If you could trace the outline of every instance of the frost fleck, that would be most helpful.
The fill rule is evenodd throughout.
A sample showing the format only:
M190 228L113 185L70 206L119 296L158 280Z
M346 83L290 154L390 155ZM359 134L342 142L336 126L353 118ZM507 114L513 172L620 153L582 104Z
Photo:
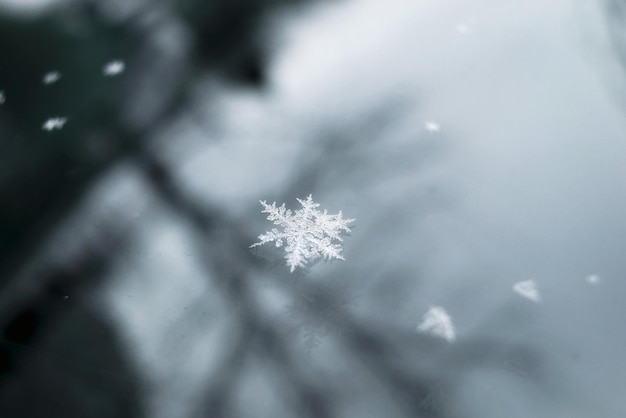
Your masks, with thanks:
M455 329L452 323L451 317L449 315L442 307L437 306L433 306L425 313L420 324L418 325L417 330L419 332L424 332L439 337L443 338L450 342L454 341L456 337Z
M125 65L123 61L119 60L115 60L106 64L103 69L103 74L106 76L115 76L121 73L125 70Z
M54 83L58 81L61 77L61 76L60 72L56 71L52 71L45 74L42 80L44 84L49 85Z
M47 131L58 130L62 128L67 121L67 118L63 117L55 117L47 120L46 120L42 126L42 130L43 129Z
M522 296L531 300L538 303L541 300L540 295L535 282L532 280L528 280L526 281L518 282L513 286L513 290Z

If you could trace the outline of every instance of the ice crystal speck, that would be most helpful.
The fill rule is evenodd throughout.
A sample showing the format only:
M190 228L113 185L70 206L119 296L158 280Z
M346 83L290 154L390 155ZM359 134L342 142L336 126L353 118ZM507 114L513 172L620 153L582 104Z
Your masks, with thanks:
M67 122L67 118L63 117L53 117L55 118L50 118L46 120L42 126L42 129L48 131L58 130L62 128L65 124Z
M417 330L419 332L428 333L434 336L443 338L452 343L456 337L455 329L450 316L445 310L445 309L439 306L433 306L425 313L420 324L418 325Z

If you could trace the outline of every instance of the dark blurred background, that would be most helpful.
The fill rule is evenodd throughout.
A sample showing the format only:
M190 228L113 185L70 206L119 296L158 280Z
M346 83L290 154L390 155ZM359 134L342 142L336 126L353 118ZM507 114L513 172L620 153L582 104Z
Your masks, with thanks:
M621 257L626 229L622 210L626 205L621 167L626 164L623 106L626 53L626 1L580 6L574 2L410 1L193 0L169 1L78 0L25 2L1 0L0 9L0 237L0 417L315 417L623 417L626 406L618 395L626 387L625 336L621 329L620 276L626 273ZM309 193L327 209L358 220L345 246L346 263L319 264L293 274L269 252L250 252L248 247L268 228L258 200L285 202L289 208ZM460 332L454 343L415 331L421 317L431 305L446 305ZM536 305L511 292L512 283L534 277L548 299ZM423 124L434 119L441 124L441 132L425 132ZM50 118L65 118L60 129L44 129ZM594 288L582 279L597 272L603 280ZM107 64L124 63L120 73L106 73ZM46 73L60 74L56 82L43 82Z
M0 199L0 268L2 341L0 347L0 417L145 417L144 381L127 358L116 330L100 316L89 299L120 255L129 250L134 235L127 218L113 210L106 211L95 226L93 218L79 223L63 242L56 239L59 230L76 215L87 194L120 163L127 161L140 167L148 178L169 193L168 174L147 148L154 131L185 110L193 94L193 86L198 78L211 77L253 89L264 88L263 21L278 8L295 1L242 1L122 2L79 1L75 2L17 2L0 6L0 84L5 100L0 109L1 148ZM107 77L102 70L112 60L122 60L129 72L119 77ZM65 117L68 122L61 131L46 131L41 126L51 117ZM56 83L44 84L43 76L53 70L62 76ZM44 248L52 245L65 254L57 259ZM201 217L208 221L212 214L207 210Z

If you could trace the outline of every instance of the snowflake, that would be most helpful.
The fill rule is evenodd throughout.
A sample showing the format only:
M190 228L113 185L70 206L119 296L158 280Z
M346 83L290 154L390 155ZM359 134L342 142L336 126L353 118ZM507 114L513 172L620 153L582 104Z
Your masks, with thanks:
M341 253L341 245L335 241L342 241L341 234L351 232L348 226L355 219L343 219L341 210L338 214L328 214L325 209L323 213L316 209L320 205L312 200L312 195L308 195L307 200L297 199L302 208L293 212L285 207L284 203L278 208L275 202L270 205L265 201L259 201L264 208L263 213L268 213L267 219L282 227L282 232L275 228L257 237L260 241L250 246L252 248L270 242L275 242L276 247L281 247L285 244L286 262L292 272L298 267L303 267L309 262L322 258L327 260L336 259L345 260Z
M47 85L52 84L59 80L61 76L60 72L56 71L53 71L46 73L43 78L43 83Z
M50 131L63 128L64 124L67 122L67 118L61 117L54 117L56 118L51 118L45 121L43 125L42 124L42 129L47 130L45 131Z
M522 296L527 298L533 301L538 303L541 299L539 291L536 284L533 280L529 280L525 281L519 282L513 286L513 290Z
M106 76L114 76L119 74L123 72L125 68L125 65L123 61L119 60L115 60L106 64L103 69L103 74Z
M600 281L600 276L596 274L591 274L586 277L585 280L587 283L595 285L599 283Z
M450 342L454 341L456 337L456 333L451 318L444 308L437 306L433 306L425 313L420 324L418 325L417 330L419 332L425 332L435 336L443 338Z
M426 121L425 124L425 129L429 132L438 132L440 129L440 127L438 123L431 121Z

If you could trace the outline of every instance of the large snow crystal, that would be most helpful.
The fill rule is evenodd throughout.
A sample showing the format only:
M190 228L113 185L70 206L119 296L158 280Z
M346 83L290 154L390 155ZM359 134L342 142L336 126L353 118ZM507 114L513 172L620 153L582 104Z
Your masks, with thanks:
M307 200L297 199L302 208L293 212L285 207L284 203L278 208L275 202L270 205L265 201L260 201L264 208L262 212L268 214L267 219L282 227L283 232L275 228L257 237L260 241L250 246L252 248L270 242L275 242L276 247L284 247L286 252L285 259L292 273L297 267L304 267L306 263L321 258L328 260L335 259L345 260L341 253L341 245L335 241L342 241L341 235L351 231L348 225L355 219L343 219L341 210L338 214L328 214L325 209L323 213L316 209L320 205L312 200L312 195L308 195Z

